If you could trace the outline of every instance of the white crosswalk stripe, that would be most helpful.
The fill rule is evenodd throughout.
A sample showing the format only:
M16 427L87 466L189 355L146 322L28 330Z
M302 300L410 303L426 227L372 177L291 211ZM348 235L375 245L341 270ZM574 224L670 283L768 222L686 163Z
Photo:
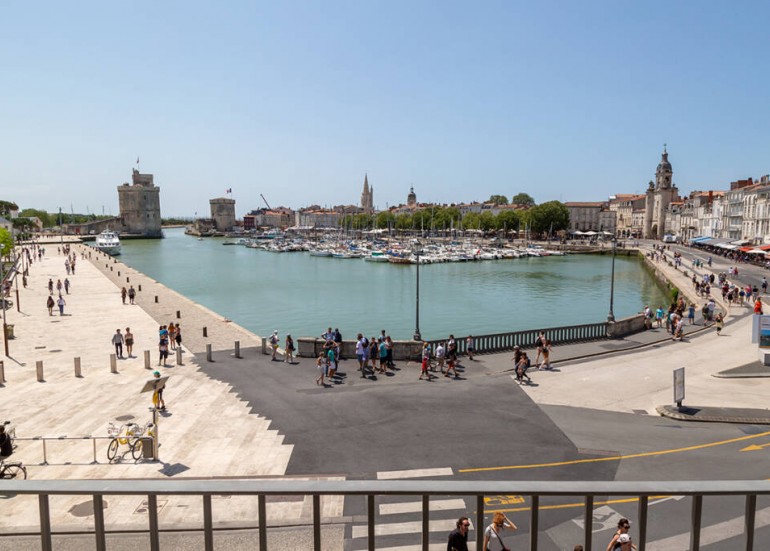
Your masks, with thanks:
M379 509L380 515L407 513L417 513L422 511L422 501L413 501L411 502L379 504ZM455 510L463 510L466 506L464 500L460 499L450 499L446 500L431 500L428 508L432 511Z
M382 471L377 473L377 478L380 480L387 480L402 479L447 476L451 476L454 474L451 468L448 467L444 468L438 468L416 469L396 471Z

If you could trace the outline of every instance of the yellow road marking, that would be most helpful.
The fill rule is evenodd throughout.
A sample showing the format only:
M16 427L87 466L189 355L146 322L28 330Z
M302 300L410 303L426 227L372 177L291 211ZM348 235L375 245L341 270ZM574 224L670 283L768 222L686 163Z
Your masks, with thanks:
M492 496L485 496L484 501L486 506L490 506L511 505L515 504L524 503L525 500L523 496L513 495L494 495Z
M593 463L658 456L702 449L724 445L747 440L770 436L770 431L758 434L744 436L726 440L702 444L680 448L624 455L587 459L581 459L557 462L523 465L518 465L462 469L457 470L461 473L507 470L555 467L588 463Z
M585 507L585 502L578 502L576 503L572 503L555 505L539 506L537 511L548 510L553 510L570 508ZM637 502L639 498L627 498L625 499L620 499L599 501L595 501L593 505L607 505L625 503ZM531 510L531 507L517 507L519 508L484 510L484 514L492 514L496 512L508 513L509 512L526 512ZM671 496L659 495L661 496L649 496L649 499L663 499Z

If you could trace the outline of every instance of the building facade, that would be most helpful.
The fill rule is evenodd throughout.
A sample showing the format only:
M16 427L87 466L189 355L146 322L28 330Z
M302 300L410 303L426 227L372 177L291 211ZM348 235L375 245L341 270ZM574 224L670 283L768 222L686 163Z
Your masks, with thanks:
M650 239L661 239L668 231L666 227L666 213L671 203L679 200L678 191L672 180L673 170L668 158L668 154L664 145L661 161L657 166L655 184L651 181L646 192L645 211L644 237Z
M142 174L137 170L133 168L132 179L132 184L125 183L118 187L120 218L122 222L122 229L125 233L141 235L148 237L162 237L161 227L160 188L154 185L154 176L150 174Z

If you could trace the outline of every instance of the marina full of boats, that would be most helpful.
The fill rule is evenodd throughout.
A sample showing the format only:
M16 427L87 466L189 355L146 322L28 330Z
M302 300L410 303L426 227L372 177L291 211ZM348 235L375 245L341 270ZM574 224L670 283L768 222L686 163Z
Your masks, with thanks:
M275 253L306 252L311 256L341 259L362 259L368 262L403 264L481 261L486 260L513 259L527 257L562 256L566 252L544 248L538 245L518 246L508 242L486 240L482 244L472 240L458 241L436 241L425 239L412 239L407 242L392 240L343 240L336 238L325 238L315 241L303 238L275 234L268 236L244 237L224 242L223 245L243 246Z

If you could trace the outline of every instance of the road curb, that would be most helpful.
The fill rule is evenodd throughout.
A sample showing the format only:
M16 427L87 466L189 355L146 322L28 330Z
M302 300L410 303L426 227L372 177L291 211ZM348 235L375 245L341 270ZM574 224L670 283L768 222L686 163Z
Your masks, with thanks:
M662 416L681 421L702 422L737 423L738 424L753 424L770 425L770 410L767 411L767 416L763 417L737 416L713 415L703 414L698 416L698 412L710 409L695 406L684 408L686 410L681 412L677 406L666 405L656 407L656 411Z

